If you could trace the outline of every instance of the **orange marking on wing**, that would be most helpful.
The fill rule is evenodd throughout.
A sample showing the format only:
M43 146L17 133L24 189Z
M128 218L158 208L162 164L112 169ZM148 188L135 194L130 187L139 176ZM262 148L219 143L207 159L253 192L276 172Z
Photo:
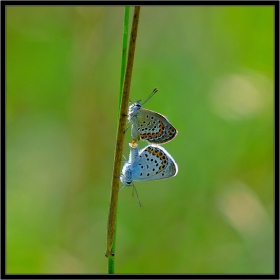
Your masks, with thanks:
M164 128L164 126L162 122L159 123L161 123L160 127L159 132L142 134L141 135L142 138L146 138L153 137L157 136L162 135Z

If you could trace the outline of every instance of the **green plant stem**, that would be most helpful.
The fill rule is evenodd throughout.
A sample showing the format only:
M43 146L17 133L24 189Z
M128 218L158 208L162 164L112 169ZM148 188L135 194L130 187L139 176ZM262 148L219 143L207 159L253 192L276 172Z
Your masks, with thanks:
M127 53L128 37L129 16L130 12L130 7L128 6L125 7L124 21L123 36L122 53L121 72L120 86L119 99L119 107L118 114L120 114L121 101L122 97L123 87L123 83L125 74L125 70L127 57ZM119 118L119 115L118 116Z
M120 89L119 95L118 114L118 120L120 116L121 103L123 88L123 83L125 74L125 70L127 57L128 35L129 20L130 8L129 6L125 6L124 20L123 31L123 36L122 53L121 68ZM110 254L108 257L108 274L114 274L114 262L115 258ZM113 246L111 251L115 253L116 241L116 234L114 234ZM117 229L117 214L116 215L116 218L115 233ZM116 213L117 213L117 209L116 208Z
M124 139L124 133L126 125L126 120L128 108L131 81L133 66L137 34L140 11L140 6L135 6L132 26L130 39L128 56L122 96L120 113L119 120L115 151L114 159L114 163L111 188L111 193L109 210L107 230L107 242L106 255L107 257L111 256L113 257L115 252L111 251L114 243L114 239L116 224L117 203L118 199L119 185L119 178L121 171L121 167L123 151ZM114 262L109 262L109 266ZM114 265L113 267L112 272L114 269Z

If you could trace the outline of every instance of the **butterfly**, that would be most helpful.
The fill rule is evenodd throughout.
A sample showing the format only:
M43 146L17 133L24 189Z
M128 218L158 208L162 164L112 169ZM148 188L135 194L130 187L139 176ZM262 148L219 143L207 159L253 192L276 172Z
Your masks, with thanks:
M155 145L149 145L139 151L138 148L138 144L134 141L131 143L129 143L130 149L130 153L128 161L124 164L120 178L120 179L123 184L123 186L120 190L125 186L133 186L133 192L135 188L137 196L139 205L141 206L135 186L133 185L133 181L147 181L165 179L176 176L178 172L178 167L175 161L172 157L163 147Z
M131 131L132 139L137 141L138 139L146 140L150 143L160 144L164 144L172 140L176 136L178 132L176 129L169 121L166 117L156 112L146 109L142 108L142 104L143 106L158 90L156 87L146 101L140 104L140 100L134 103L129 107L128 114L128 120L131 124Z

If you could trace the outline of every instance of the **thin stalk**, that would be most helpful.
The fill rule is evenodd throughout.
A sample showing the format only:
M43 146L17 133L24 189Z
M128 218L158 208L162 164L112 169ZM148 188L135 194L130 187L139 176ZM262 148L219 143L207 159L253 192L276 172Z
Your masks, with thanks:
M131 79L133 67L134 57L136 42L138 26L140 11L140 6L135 6L132 26L130 39L128 57L127 62L124 82L122 94L121 105L119 117L119 121L114 158L114 163L111 188L111 193L109 211L107 229L107 243L106 254L105 254L108 258L108 269L109 273L114 273L114 263L113 260L111 263L110 259L114 257L115 251L112 250L114 242L116 230L116 222L117 206L119 187L119 178L121 170L122 159L124 142L124 133L126 125L126 120L128 108ZM110 268L110 264L113 264L113 267Z
M130 7L126 5L125 10L124 18L123 37L122 53L121 72L120 86L119 99L119 104L118 116L119 118L120 111L122 94L123 90L123 83L125 74L125 70L127 58L127 54L128 36L129 21Z
M125 74L125 70L127 58L128 35L129 21L130 8L129 6L125 6L124 16L123 35L122 54L121 67L120 88L119 96L118 111L118 120L120 116L121 104L123 89L123 83ZM114 274L114 262L115 258L110 254L108 257L108 274ZM116 234L114 234L113 244L112 248L112 252L115 252L116 242ZM116 233L117 225L117 217L116 220L115 231ZM117 214L117 210L116 208L116 212Z

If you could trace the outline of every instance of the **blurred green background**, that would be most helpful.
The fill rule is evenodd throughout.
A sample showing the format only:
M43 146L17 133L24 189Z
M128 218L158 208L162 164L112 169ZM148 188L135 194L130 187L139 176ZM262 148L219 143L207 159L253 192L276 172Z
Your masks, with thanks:
M273 141L273 111L274 11L272 6L221 6L147 7L141 8L130 100L146 99L155 86L160 90L144 107L164 114L179 131L175 139L164 146L177 162L179 169L177 177L161 181L135 182L142 205L138 206L136 197L132 197L132 188L124 188L119 195L116 259L115 273L177 273L181 274L218 273L273 273L274 250L273 227L274 200ZM107 221L116 133L124 7L64 6L45 7L9 6L7 10L7 177L6 185L7 216L7 273L107 273L107 261L105 257ZM124 155L129 156L130 129L126 135ZM139 149L147 144L141 140Z

